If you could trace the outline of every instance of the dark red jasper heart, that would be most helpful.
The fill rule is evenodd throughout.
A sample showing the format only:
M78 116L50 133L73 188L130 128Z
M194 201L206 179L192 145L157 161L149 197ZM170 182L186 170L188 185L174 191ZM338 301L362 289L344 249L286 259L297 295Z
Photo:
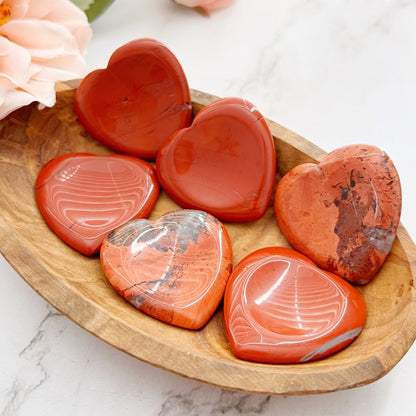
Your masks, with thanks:
M352 342L360 333L366 321L366 308L364 300L358 291L342 278L320 269L306 257L290 249L277 247L269 247L253 252L236 265L227 284L224 300L224 317L227 334L233 353L239 358L252 361L267 363L299 363L321 358L340 350Z
M209 213L224 221L252 221L262 217L268 206L273 189L276 167L275 152L273 138L265 120L256 108L245 100L238 98L225 98L208 105L197 114L191 127L180 131L173 135L162 148L157 159L157 173L162 186L174 200L184 208L200 209Z
M86 255L90 255L99 252L102 241L111 230L135 218L142 218L147 217L153 208L159 193L159 187L154 169L149 163L134 157L121 155L99 156L86 153L75 153L57 157L44 166L40 172L36 182L36 199L40 210L44 218L53 231L64 241L73 248Z
M275 213L280 227L290 244L297 250L306 255L321 267L357 284L365 284L373 278L381 267L390 251L395 238L400 219L401 207L401 189L399 177L393 163L387 155L375 146L363 145L351 145L336 150L328 155L318 164L304 164L296 167L285 175L278 185L275 197Z
M81 122L89 133L100 142L120 153L124 153L148 159L155 159L158 151L164 142L177 130L189 126L191 118L191 98L186 78L180 63L168 48L160 42L150 39L138 39L118 48L110 58L107 68L94 71L85 78L77 89L75 97L75 110Z
M232 258L231 245L227 232L221 223L212 216L204 212L191 210L180 210L164 215L157 221L135 220L113 231L103 243L101 251L101 263L108 280L118 293L137 308L155 318L173 325L190 329L198 329L204 325L215 311L222 298L226 283L232 267Z

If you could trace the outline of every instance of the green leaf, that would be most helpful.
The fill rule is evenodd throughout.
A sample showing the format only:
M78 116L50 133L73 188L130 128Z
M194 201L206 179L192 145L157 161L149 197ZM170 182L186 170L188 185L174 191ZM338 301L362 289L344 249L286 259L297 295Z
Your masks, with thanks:
M91 22L95 19L107 9L114 1L115 0L96 0L91 3L89 8L86 11L87 16L89 21Z
M100 15L115 1L113 0L70 0L86 13L87 17L90 22L97 18Z
M71 0L72 2L82 10L85 11L94 0Z

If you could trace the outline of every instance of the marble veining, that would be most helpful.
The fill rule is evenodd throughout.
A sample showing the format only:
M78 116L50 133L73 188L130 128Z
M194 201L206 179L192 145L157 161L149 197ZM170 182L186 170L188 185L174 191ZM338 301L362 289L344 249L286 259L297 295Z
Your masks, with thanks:
M48 332L48 324L52 319L63 316L51 307L48 307L49 311L40 323L29 343L18 353L19 371L13 381L11 381L9 389L5 395L5 400L2 408L0 408L1 416L13 416L18 415L21 407L32 393L43 385L48 378L48 371L44 363L44 359L48 354L51 347L49 343L45 338L45 332Z
M271 395L254 395L223 390L218 390L215 394L213 400L207 400L206 395L206 388L200 387L195 387L188 391L180 393L174 392L168 392L164 401L161 406L157 416L181 416L186 414L188 416L204 416L225 415L229 416L246 415L262 415L269 407L271 399Z

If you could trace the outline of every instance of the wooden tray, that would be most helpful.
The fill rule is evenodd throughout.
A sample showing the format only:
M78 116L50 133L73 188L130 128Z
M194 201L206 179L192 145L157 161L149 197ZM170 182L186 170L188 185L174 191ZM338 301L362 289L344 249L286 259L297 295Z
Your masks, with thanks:
M180 329L160 322L138 311L116 294L103 275L98 257L85 257L67 246L48 228L38 210L34 195L34 185L38 172L44 164L57 155L72 152L89 152L101 155L112 153L92 139L78 122L73 110L74 89L58 93L56 107L39 111L35 105L19 110L0 123L0 249L4 256L28 284L56 308L83 328L115 347L141 360L190 378L231 389L272 394L308 394L334 391L364 385L378 379L391 370L409 349L416 337L416 297L414 285L416 249L404 228L400 226L392 251L381 271L370 284L360 289L368 306L368 322L358 339L341 352L320 361L294 365L268 365L242 361L232 355L225 335L221 307L203 330L195 331ZM251 251L262 247L274 245L289 246L278 228L271 206L262 220L246 224L226 224L233 243L235 264ZM270 120L269 124L274 136L278 161L277 180L290 169L300 163L320 160L326 154L311 143ZM178 207L163 191L150 218L154 219ZM194 113L217 98L204 93L192 91Z

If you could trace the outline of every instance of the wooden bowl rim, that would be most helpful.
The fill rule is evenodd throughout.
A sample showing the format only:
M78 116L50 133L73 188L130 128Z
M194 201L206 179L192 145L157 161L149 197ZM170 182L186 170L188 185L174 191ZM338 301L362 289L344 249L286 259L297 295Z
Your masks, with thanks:
M412 345L416 337L416 300L415 289L411 283L411 301L407 308L407 315L402 326L395 335L393 341L375 355L362 361L351 362L350 365L328 366L324 360L309 363L292 365L271 365L254 363L218 356L213 358L199 356L188 351L185 345L182 349L159 341L157 335L138 330L121 319L105 308L74 289L74 287L53 274L42 263L19 239L16 233L1 210L0 233L0 251L16 271L39 295L43 297L58 310L83 328L114 347L140 360L181 375L227 389L238 390L254 393L279 394L285 395L321 393L340 390L361 386L372 382L387 374L401 359ZM326 155L324 151L310 142L271 120L267 120L275 140L281 140L298 151L317 161ZM399 225L396 244L400 244L405 252L413 281L415 277L416 259L416 248L402 224ZM194 112L219 98L208 94L195 90L191 90ZM184 372L183 362L185 356L188 363ZM66 90L67 86L59 85L58 90ZM99 332L96 327L97 322L102 322ZM243 375L240 369L244 366ZM140 349L139 345L147 345Z

